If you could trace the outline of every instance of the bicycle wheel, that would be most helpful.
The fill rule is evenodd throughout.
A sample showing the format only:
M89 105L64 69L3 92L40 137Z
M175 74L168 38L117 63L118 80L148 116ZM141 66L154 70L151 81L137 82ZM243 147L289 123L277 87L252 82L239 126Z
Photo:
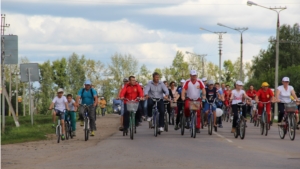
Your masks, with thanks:
M66 140L70 139L69 138L69 126L67 121L65 121L65 132Z
M181 135L184 135L185 125L185 117L182 111L181 118Z
M204 123L205 119L204 120L205 114L201 112L200 111L201 115L201 126L202 130L204 127Z
M212 135L213 123L213 116L211 113L208 117L209 122L207 123L209 123L208 126L208 134L211 135Z
M279 125L278 126L279 135L281 139L284 139L285 137L285 130L284 132L285 128L284 130L285 124L286 123L282 120L281 124Z
M164 122L164 129L167 133L168 131L168 120L169 116L167 112L165 112L165 114L164 119L165 117Z
M59 124L56 129L57 141L58 144L60 141L61 133L60 135L61 130L61 126Z
M196 138L196 129L197 119L195 113L194 115L193 124L192 129L193 127L193 138Z
M234 133L234 137L237 138L239 135L239 125L237 125Z
M269 135L268 134L269 127L268 118L267 120L268 117L266 113L265 115L264 120L265 124L264 122L265 136Z
M295 139L296 129L295 116L292 114L291 113L288 117L288 126L289 136L292 141Z
M264 133L264 128L265 126L264 123L265 125L264 120L264 115L265 117L264 113L264 111L260 119L260 132L262 136Z
M155 115L154 117L156 118L153 118L154 130L154 136L157 137L158 132L157 119Z
M68 130L70 138L72 139L73 137L72 129L72 125L69 123L68 122L69 128L69 132Z
M85 141L87 141L89 137L89 131L88 124L89 126L88 122L88 118L85 118L84 123L85 128L84 129L84 135Z
M245 138L245 134L246 130L245 131L246 127L246 123L244 119L241 119L240 123L239 126L240 124L239 129L239 134L241 139L244 139Z
M227 112L226 117L226 122L228 122L230 117L229 114L229 112Z

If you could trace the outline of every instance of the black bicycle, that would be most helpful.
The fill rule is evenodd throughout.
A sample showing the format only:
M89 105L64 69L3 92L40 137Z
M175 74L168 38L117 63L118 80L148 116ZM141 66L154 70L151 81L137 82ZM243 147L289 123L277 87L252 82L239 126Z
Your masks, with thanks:
M88 107L85 103L84 105L81 104L79 105L84 107L84 114L83 112L84 120L84 128L83 126L84 130L84 138L86 142L89 138L90 126L89 111L89 105Z
M70 136L71 140L73 137L72 133L72 129L71 116L69 110L66 114L66 116L65 120L66 118L65 123L65 129L66 139L68 140Z
M244 139L245 138L246 126L246 122L242 112L242 106L243 106L246 104L244 103L240 104L236 104L238 105L238 117L236 125L236 129L234 133L234 137L237 138L239 135L241 139Z

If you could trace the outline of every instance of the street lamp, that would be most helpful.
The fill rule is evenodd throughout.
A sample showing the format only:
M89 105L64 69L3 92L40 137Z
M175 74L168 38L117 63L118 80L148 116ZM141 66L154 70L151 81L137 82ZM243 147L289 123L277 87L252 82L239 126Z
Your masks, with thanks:
M199 29L202 30L210 32L218 35L219 37L219 83L221 80L221 63L222 49L222 35L228 33L226 32L215 32L202 28Z
M276 92L278 85L278 75L279 59L279 26L280 28L279 16L280 12L288 8L284 7L274 7L274 8L262 6L255 3L251 1L247 1L247 5L250 6L254 5L257 6L271 10L276 12L277 13L277 17L276 34L276 53L275 70L275 92ZM278 106L276 103L274 109L275 107L274 114L275 112L274 119L277 120L278 118Z
M189 54L200 57L201 59L202 57L202 62L201 60L202 64L202 77L204 77L204 57L208 55L206 54L197 54L186 51L186 54Z
M241 60L240 61L240 72L239 79L243 81L242 77L243 67L243 38L242 36L244 31L248 30L248 28L246 27L238 28L234 28L224 25L220 23L217 24L217 25L225 27L230 29L235 30L239 32L240 32L241 36L240 42L241 46L240 53Z

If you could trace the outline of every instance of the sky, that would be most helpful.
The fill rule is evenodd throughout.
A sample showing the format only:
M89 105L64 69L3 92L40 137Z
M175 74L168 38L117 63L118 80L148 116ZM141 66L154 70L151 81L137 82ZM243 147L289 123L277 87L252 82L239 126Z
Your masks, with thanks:
M229 59L235 61L240 55L240 33L234 30L219 26L217 22L233 28L242 27L249 27L243 34L244 46L244 62L250 62L253 57L259 53L260 49L266 49L269 43L268 38L276 35L276 20L277 16L274 11L256 6L247 6L247 0L167 0L49 0L1 0L1 13L6 15L6 22L11 26L6 30L6 34L18 35L19 41L19 57L25 56L32 62L42 63L47 60L53 60L70 56L73 52L91 59L99 60L105 64L110 64L110 56L116 53L133 55L139 62L140 67L143 63L150 69L169 67L177 51L187 51L199 54L207 54L206 59L218 65L219 61L218 50L218 35L198 29L202 27L213 32L228 32L223 35L222 62ZM288 7L280 13L280 24L287 24L292 25L300 22L300 0L257 0L253 2L266 7Z

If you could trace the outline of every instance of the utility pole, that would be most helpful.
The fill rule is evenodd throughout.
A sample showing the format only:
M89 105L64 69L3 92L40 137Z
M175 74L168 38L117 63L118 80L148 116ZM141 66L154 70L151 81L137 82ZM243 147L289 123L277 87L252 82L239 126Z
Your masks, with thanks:
M202 28L199 29L202 30L210 32L218 35L219 39L219 77L218 79L220 83L221 81L221 65L222 59L221 61L222 53L222 38L223 34L225 34L228 32L215 32Z

